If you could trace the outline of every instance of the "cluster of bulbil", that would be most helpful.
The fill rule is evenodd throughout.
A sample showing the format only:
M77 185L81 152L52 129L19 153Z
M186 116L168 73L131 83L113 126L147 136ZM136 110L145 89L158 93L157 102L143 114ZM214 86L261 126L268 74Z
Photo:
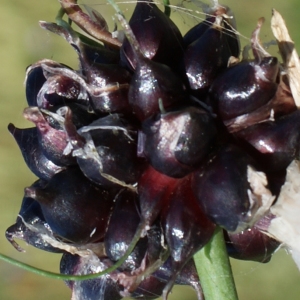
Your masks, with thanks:
M80 64L78 71L47 58L28 66L25 83L28 106L24 111L24 117L35 125L31 128L20 129L11 124L7 127L18 144L29 168L39 179L25 190L22 206L15 224L7 229L6 237L18 251L22 251L15 238L46 251L62 253L60 269L62 274L81 275L103 271L122 258L134 237L138 235L138 241L130 254L119 268L98 278L84 281L66 281L72 292L72 299L89 300L107 299L114 300L129 296L134 299L154 299L162 295L166 300L173 284L192 285L199 299L204 299L192 256L210 241L217 225L223 228L229 255L235 258L267 262L280 243L259 230L263 224L273 218L268 209L276 199L284 182L288 165L299 156L300 126L300 113L295 104L286 79L277 58L267 54L259 42L260 21L251 38L251 48L254 58L240 57L241 50L233 16L229 8L216 4L205 9L206 19L194 27L183 36L171 19L150 0L138 2L128 24L121 14L116 14L124 29L110 34L103 16L91 9L85 14L73 1L62 1L63 8L70 18L75 15L82 19L76 23L93 37L99 36L98 41L75 31L68 23L62 20L56 23L40 22L41 27L62 36L77 52Z

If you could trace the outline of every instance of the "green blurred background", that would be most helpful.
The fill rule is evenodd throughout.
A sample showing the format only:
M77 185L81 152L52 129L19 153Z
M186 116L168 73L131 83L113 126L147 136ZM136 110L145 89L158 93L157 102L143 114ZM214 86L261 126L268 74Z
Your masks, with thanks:
M32 0L28 1L14 0L2 0L0 15L1 24L0 31L0 56L1 60L0 77L0 233L0 252L38 267L58 272L60 255L43 252L21 243L27 253L19 253L6 241L4 234L7 227L13 224L18 213L25 186L29 186L35 179L25 165L17 146L7 130L8 123L12 122L18 127L28 127L32 125L22 119L22 112L26 104L23 84L26 66L42 58L49 58L67 64L76 69L77 65L76 55L72 49L59 37L39 29L38 20L54 21L60 2L52 0ZM273 258L271 262L265 265L256 263L232 261L234 273L240 300L255 300L259 299L270 300L297 300L300 296L300 278L299 273L291 259L284 251L280 250ZM300 49L299 21L300 3L296 0L277 1L265 0L240 0L236 1L228 0L220 3L230 6L235 13L239 32L244 36L241 40L243 44L248 43L251 31L255 28L257 19L262 16L267 19L260 38L265 42L272 40L270 29L271 8L276 8L284 16L296 45ZM70 299L70 292L63 282L52 280L28 273L0 261L0 300ZM173 13L173 17L180 26L183 33L191 26L203 18L200 8L196 2L193 4L175 0L172 4L191 8L192 12L180 9ZM89 5L103 13L110 23L112 20L112 11L106 4L104 0L85 0L84 4ZM192 290L188 288L175 288L169 299L180 299L191 300L196 298ZM120 7L129 14L135 4L128 1ZM274 54L278 50L273 47Z

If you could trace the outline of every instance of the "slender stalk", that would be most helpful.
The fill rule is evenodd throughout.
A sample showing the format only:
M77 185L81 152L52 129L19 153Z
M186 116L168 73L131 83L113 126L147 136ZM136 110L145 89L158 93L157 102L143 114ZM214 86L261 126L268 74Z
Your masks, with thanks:
M121 266L132 252L140 238L142 232L144 228L142 222L137 229L135 234L123 257L120 258L115 264L108 268L98 273L89 274L85 275L69 275L52 272L34 267L5 255L0 253L0 259L10 264L30 272L43 276L53 279L64 280L81 281L90 279L94 279L111 272L115 270Z
M164 10L164 12L169 18L171 14L170 1L168 0L163 0L163 3L165 7Z
M238 297L229 260L224 240L222 229L219 227L217 227L214 234L212 238L207 245L200 250L194 257L194 259L199 276L203 291L205 300L238 300Z

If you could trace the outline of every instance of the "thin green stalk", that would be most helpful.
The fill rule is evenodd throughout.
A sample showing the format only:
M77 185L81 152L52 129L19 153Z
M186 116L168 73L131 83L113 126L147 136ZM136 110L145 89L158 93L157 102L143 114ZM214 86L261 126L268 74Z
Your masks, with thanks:
M63 280L81 281L90 279L94 279L111 272L115 270L121 266L132 252L140 238L142 230L144 229L142 222L138 228L132 240L123 257L118 260L115 264L108 268L98 273L89 274L85 275L69 275L52 272L34 267L27 264L14 259L10 257L0 253L0 259L8 263L25 270L39 275L54 279Z
M238 300L238 297L228 256L223 235L222 228L217 227L213 236L209 243L198 252L194 257L194 259L199 276L205 299L206 300Z
M170 4L169 0L163 0L163 3L165 7L164 10L164 12L169 18L171 14Z

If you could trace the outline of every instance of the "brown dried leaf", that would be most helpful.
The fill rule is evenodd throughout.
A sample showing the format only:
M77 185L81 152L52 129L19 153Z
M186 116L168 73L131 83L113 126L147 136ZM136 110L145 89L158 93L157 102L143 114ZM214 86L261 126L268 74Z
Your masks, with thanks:
M284 67L286 68L289 83L295 103L298 108L300 107L300 62L299 57L295 48L294 42L292 40L289 34L284 20L280 13L273 9L272 11L271 28L274 35L277 41L280 52L284 63Z

